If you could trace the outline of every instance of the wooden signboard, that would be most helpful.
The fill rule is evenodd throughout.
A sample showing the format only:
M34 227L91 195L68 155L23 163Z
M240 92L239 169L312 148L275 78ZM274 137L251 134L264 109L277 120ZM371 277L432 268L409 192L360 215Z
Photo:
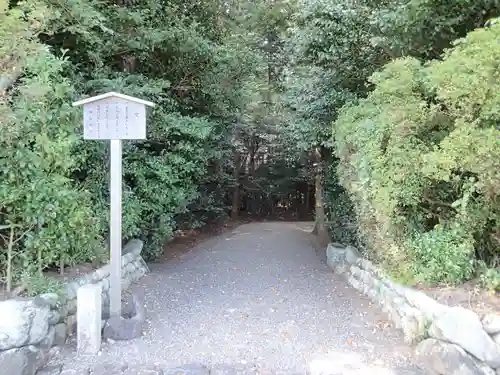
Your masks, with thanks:
M73 106L83 106L84 116L84 140L110 140L110 261L111 265L110 286L110 315L121 316L121 271L122 231L121 227L122 211L122 140L137 140L146 139L146 106L153 107L154 103L114 92L110 92L105 94L92 97L73 103Z

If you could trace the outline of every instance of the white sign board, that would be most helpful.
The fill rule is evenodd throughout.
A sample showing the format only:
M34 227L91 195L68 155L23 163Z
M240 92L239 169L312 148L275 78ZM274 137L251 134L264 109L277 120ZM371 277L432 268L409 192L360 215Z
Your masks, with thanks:
M154 103L117 93L111 92L105 94L89 98L73 103L73 107L83 105L84 115L84 139L91 140L110 140L110 261L111 265L110 286L110 315L115 316L121 316L121 240L122 232L121 228L122 200L122 149L121 140L146 139L146 106L154 106Z
M117 93L112 92L101 95L82 100L73 104L75 106L83 105L84 115L84 139L89 140L140 140L146 138L146 106L154 106L153 103L136 98Z
M146 109L143 104L132 102L119 98L109 98L94 102L84 105L84 139L91 140L117 140L146 139Z

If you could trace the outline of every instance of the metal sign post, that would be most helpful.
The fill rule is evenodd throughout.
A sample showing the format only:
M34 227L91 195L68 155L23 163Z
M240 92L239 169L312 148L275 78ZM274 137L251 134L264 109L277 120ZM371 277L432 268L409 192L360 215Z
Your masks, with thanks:
M84 112L84 140L110 140L110 261L111 265L110 284L110 316L121 316L121 291L122 211L122 140L135 140L146 139L146 106L153 107L154 103L114 92L110 92L105 94L85 99L75 102L73 106L83 106Z

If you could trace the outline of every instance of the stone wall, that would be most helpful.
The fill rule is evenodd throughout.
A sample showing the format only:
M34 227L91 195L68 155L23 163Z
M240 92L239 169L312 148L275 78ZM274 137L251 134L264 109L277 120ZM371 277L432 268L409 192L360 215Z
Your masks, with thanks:
M87 284L99 284L102 288L103 311L109 310L109 286L110 266L106 265L90 274L86 275L67 283L61 293L49 293L40 295L34 298L17 298L0 302L0 373L8 375L32 375L47 363L54 351L53 348L64 344L68 336L76 330L77 289L81 286ZM122 254L122 287L125 291L132 283L146 274L148 268L141 255L143 244L138 240L132 240L124 248Z
M376 302L389 316L397 328L403 331L406 342L415 345L415 357L418 365L430 374L437 375L500 375L500 315L492 314L481 316L470 310L460 307L449 307L439 303L422 292L395 283L387 279L380 270L369 261L363 258L354 247L330 244L327 249L327 263L337 273L345 276L349 284Z

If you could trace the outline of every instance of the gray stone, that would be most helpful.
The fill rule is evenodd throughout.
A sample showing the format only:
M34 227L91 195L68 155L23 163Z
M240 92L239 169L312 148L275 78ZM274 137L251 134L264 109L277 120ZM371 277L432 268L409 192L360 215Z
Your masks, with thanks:
M339 247L335 245L337 244L329 244L326 250L327 262L328 266L335 270L337 267L341 269L345 266L345 254L346 252L345 247Z
M428 373L438 375L494 375L495 373L491 368L479 362L457 345L433 339L426 339L418 344L415 350L415 358L419 366Z
M345 256L346 261L350 264L356 264L361 257L361 255L357 249L351 246L347 246L345 250L346 251Z
M68 315L68 311L66 307L67 306L62 306L59 310L60 315L61 319L60 321L64 321L65 319Z
M372 280L372 284L373 288L377 293L377 298L380 297L378 296L383 297L384 293L384 289L386 289L386 287L379 279L373 278ZM382 300L382 298L379 299Z
M133 252L129 252L129 253L122 255L122 259L123 259L128 263L133 262L135 260L136 256Z
M374 275L375 276L380 277L382 276L382 272L370 261L366 259L362 258L357 262L361 268Z
M74 333L74 332L76 328L77 318L76 320L76 315L68 315L68 317L66 319L67 333L70 334Z
M95 271L94 273L95 277L99 280L103 280L110 276L110 270L108 265L103 267L102 267Z
M134 273L132 272L135 271L136 268L133 263L128 263L125 268L125 272L128 274Z
M52 358L60 352L58 351L53 348L46 350L48 349L42 349L35 346L28 346L27 348L32 351L37 353L37 357L36 368L39 369L45 367Z
M384 304L383 307L383 311L387 313L390 319L394 324L397 329L401 329L402 327L402 319L398 311L393 305L389 304Z
M358 290L361 290L362 286L360 282L352 276L350 275L347 280L349 284L353 287Z
M409 344L413 344L421 340L424 336L422 332L421 327L419 327L419 322L414 315L406 315L402 316L400 322L401 328L404 334L404 341Z
M94 271L91 275L91 283L95 284L99 283L100 280L101 282L100 275Z
M397 285L399 286L394 286L397 293L404 297L408 302L422 312L430 321L437 317L445 313L449 310L449 307L443 305L439 303L422 292L408 288Z
M344 244L337 242L332 242L327 246L331 246L339 249L345 249L346 246Z
M126 244L122 250L122 256L128 254L128 253L132 253L136 256L140 254L143 248L143 243L141 240L137 239L133 239Z
M122 296L122 316L126 318L132 318L135 314L136 308L134 302L134 296L130 294ZM102 312L102 319L106 320L110 318L109 307L110 309L109 302L109 298L103 301Z
M361 284L361 290L364 295L370 296L371 289L371 285L365 282L362 279L360 280Z
M63 367L62 365L51 365L53 366L49 366L45 367L37 372L36 375L60 375L61 372Z
M353 264L350 268L350 270L351 274L357 278L360 278L361 280L362 270L360 268L354 265Z
M77 284L78 282L79 287L90 284L94 283L93 282L93 274L89 274L81 277L76 280Z
M52 347L46 354L46 363L50 362L53 358L59 356L61 352L61 349L58 347Z
M74 281L67 284L65 290L68 301L75 299L76 299L77 293L78 290L80 286L78 282L77 282Z
M55 330L54 326L51 326L46 336L38 345L40 348L48 350L49 349L53 346L54 341L55 337Z
M376 279L380 282L381 288L382 289L386 290L390 290L392 293L397 294L398 297L402 297L400 295L396 293L392 287L394 284L394 283L383 276L381 277L379 277Z
M106 311L106 305L109 312L109 302L110 304L109 292L105 292L101 294L102 298L102 305L101 312Z
M49 322L49 325L55 325L59 323L61 319L61 314L56 310L52 310L54 311L50 311L48 322Z
M127 290L130 286L131 282L127 277L123 277L125 278L122 278L121 282L122 290Z
M108 319L104 327L102 335L103 339L110 339L119 341L130 340L140 337L142 334L142 328L144 324L146 316L145 315L145 310L142 302L137 295L132 295L134 306L134 314L131 318L117 317L112 317Z
M500 333L500 315L492 313L485 315L482 320L483 328L488 334L493 334Z
M106 322L102 331L102 337L105 339L110 339L118 341L132 340L141 336L142 334L142 330L143 322L137 320L133 318L132 319L128 319L121 317L110 317Z
M396 283L392 283L391 288L396 294L405 298L413 305L413 304L410 300L411 294L408 299L406 295L406 293L422 293L407 287L400 285ZM433 300L432 300L432 301L436 302Z
M398 311L401 317L401 329L403 330L405 341L410 344L413 344L417 342L422 340L426 335L427 328L426 319L420 311L406 303L404 305L398 307Z
M46 364L45 355L41 350L33 346L27 346L25 347L12 349L0 352L0 367L2 374L11 375L34 375L38 369L42 367Z
M42 341L45 337L49 328L49 318L50 310L49 306L40 307L31 300L18 300L13 299L0 302L0 317L3 317L0 321L0 350L4 350L19 347L30 344L36 344Z
M404 298L400 297L399 298L397 294L393 294L391 290L387 295L389 299L390 297L392 301L392 303L397 309L400 314L403 315L408 307L411 307ZM416 309L419 311L421 310Z
M110 286L110 283L108 279L105 278L101 280L101 283L103 291L108 291Z
M58 295L55 293L45 293L38 296L38 298L39 298L45 301L45 302L51 309L55 309L60 299Z
M500 348L493 340L483 329L481 322L477 314L471 311L461 307L452 307L445 313L434 320L429 330L429 335L434 338L456 344L480 360L484 362L493 368L500 368Z
M348 270L348 268L344 265L346 264L337 264L337 265L333 267L334 272L337 274L341 275L347 272ZM328 266L332 267L331 265Z
M77 299L73 299L68 302L66 307L69 315L75 314L77 310Z
M192 363L193 364L188 364L175 368L171 368L163 371L164 375L206 375L213 374L213 369L210 371L207 367L202 364ZM222 375L221 373L216 375Z
M65 324L63 323L59 323L61 324L57 324L54 328L54 340L53 345L56 346L62 346L65 344L67 337L67 328Z
M144 261L141 261L145 264L138 269L138 275L140 275L136 278L138 279L142 277L148 272L149 272L149 268L147 266Z
M371 289L374 284L374 279L372 275L368 272L362 269L361 270L360 275L360 279L367 285L368 285Z

